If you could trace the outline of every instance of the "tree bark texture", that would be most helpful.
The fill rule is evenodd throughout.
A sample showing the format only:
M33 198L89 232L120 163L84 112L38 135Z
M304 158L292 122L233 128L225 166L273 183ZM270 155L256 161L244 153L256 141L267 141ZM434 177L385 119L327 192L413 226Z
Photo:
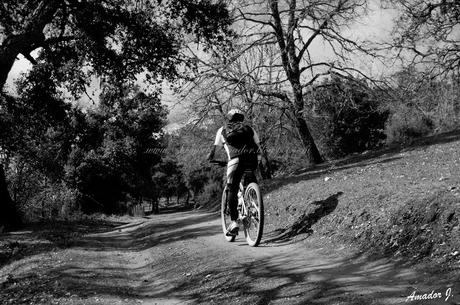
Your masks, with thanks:
M20 225L21 221L19 212L16 207L15 203L12 200L8 191L5 173L3 166L4 165L0 165L0 226L3 226L7 228L11 228Z

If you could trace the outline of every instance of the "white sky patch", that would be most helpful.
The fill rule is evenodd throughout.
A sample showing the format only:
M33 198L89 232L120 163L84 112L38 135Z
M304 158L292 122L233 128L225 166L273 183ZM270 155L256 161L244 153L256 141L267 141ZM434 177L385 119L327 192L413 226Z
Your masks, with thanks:
M355 38L372 43L378 43L389 42L392 38L391 34L394 27L394 21L398 14L397 10L381 8L378 1L374 1L369 4L369 13L354 24L350 31ZM393 74L398 68L392 64L395 63L384 62L380 59L370 57L362 58L358 55L354 60L357 66L355 67L372 77L378 77L385 74ZM392 58L391 54L388 54L387 59Z
M98 106L100 91L101 93L101 83L99 79L94 77L91 81L89 86L86 88L87 92L81 96L81 98L75 101L73 97L69 94L66 94L66 96L67 100L71 100L74 105L82 109L94 109Z
M31 63L26 59L24 57L21 53L16 60L13 66L8 75L7 81L6 84L6 91L11 94L14 95L18 95L17 89L15 85L15 82L20 78L22 74L26 72L32 68L32 63ZM38 50L37 52L33 52L31 55L35 58L37 55Z

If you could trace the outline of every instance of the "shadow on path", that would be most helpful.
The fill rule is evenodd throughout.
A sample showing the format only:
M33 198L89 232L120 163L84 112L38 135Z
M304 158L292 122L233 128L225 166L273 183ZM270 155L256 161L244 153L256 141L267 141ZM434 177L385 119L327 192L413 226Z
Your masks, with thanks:
M459 281L432 281L429 287L420 283L421 277L403 265L384 259L373 259L360 255L350 255L336 248L333 253L326 254L319 249L311 249L301 246L291 246L271 248L236 247L231 243L214 244L220 238L211 235L221 234L214 214L181 213L164 220L157 219L131 227L125 226L126 232L116 231L89 236L82 241L81 248L72 249L79 255L62 265L49 269L37 277L36 284L21 289L37 289L56 298L66 294L85 299L90 303L94 297L110 300L123 299L125 304L137 304L139 299L145 303L172 304L184 303L195 304L307 304L377 305L405 303L406 298L415 290L429 293L433 290L444 293L446 288L451 287L455 291L460 291ZM308 231L311 225L334 210L338 203L340 192L324 200L313 203L317 207L299 219L299 229ZM198 236L202 237L199 241L175 244L173 250L167 244L175 241L187 241ZM13 293L22 286L6 283L3 290ZM444 304L454 304L460 300L453 298ZM174 252L185 246L189 248L184 252ZM152 250L139 253L138 251L152 246ZM121 253L125 253L124 260L116 260ZM174 300L178 302L161 302L157 300ZM159 247L163 247L164 252L157 252ZM424 301L424 304L441 304ZM17 283L27 282L18 278ZM239 252L235 254L232 249Z
M316 206L313 210L308 207L298 218L290 227L286 228L279 232L279 235L270 238L264 239L264 243L279 242L284 242L288 239L300 234L305 233L311 235L314 231L310 228L321 219L332 213L338 205L338 199L344 192L338 192L335 194L330 196L326 199L312 202L310 205Z
M166 291L164 295L175 294L183 298L193 300L200 304L230 304L232 300L243 300L238 304L340 304L344 305L391 304L400 304L405 303L407 297L414 291L418 293L430 293L432 289L444 295L448 287L458 291L460 282L441 281L432 283L428 287L421 285L420 280L417 275L402 265L393 263L387 259L371 260L364 256L357 255L339 260L330 261L326 258L313 257L314 253L301 253L297 252L270 258L212 270L208 270L176 284L176 291ZM424 300L423 304L456 304L460 299L458 295L445 302L439 299L434 302ZM410 302L414 304L422 304L418 302Z
M122 250L129 251L142 251L160 244L166 244L181 240L186 240L196 238L202 236L215 235L219 228L211 222L218 218L216 214L210 213L204 214L200 214L193 212L183 212L170 215L167 220L163 220L162 214L151 217L151 220L140 223L136 226L126 227L127 229L120 227L113 231L101 234L90 235L80 240L76 245L77 246L87 250L98 251Z
M282 253L268 257L253 259L237 262L228 259L227 263L213 264L203 264L199 272L186 276L176 277L169 281L160 281L155 272L156 266L146 265L136 269L122 268L113 268L94 270L78 268L69 268L58 270L59 277L73 292L83 297L92 296L96 291L98 295L111 295L122 298L132 298L147 302L157 300L178 300L192 304L316 304L366 305L403 304L412 292L428 293L433 290L443 293L450 287L457 292L460 287L459 282L445 281L437 281L428 286L423 285L416 273L402 265L385 259L372 260L362 255L339 258L324 257L318 252L297 248L296 251ZM423 304L457 304L459 296L455 296L446 302L432 302L424 300ZM417 302L411 302L411 304L422 304ZM176 267L180 269L179 261Z

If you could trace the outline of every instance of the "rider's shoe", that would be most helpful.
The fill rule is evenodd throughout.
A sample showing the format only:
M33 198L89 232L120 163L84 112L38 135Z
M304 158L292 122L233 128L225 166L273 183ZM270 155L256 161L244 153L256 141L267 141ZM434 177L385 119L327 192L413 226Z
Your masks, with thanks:
M226 235L229 236L234 236L238 235L239 227L237 221L232 221L229 226L228 226Z

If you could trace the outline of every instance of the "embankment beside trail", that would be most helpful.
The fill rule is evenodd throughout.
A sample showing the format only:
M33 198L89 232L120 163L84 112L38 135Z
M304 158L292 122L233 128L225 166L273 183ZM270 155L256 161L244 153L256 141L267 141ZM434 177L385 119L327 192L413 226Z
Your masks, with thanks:
M265 197L267 231L276 231L280 234L273 241L291 238L299 239L312 234L324 239L357 244L365 251L388 255L402 256L418 261L426 261L450 270L460 269L460 136L456 133L429 139L409 148L384 152L374 152L338 161L332 162L312 170L306 170L290 176L273 179L262 184Z

